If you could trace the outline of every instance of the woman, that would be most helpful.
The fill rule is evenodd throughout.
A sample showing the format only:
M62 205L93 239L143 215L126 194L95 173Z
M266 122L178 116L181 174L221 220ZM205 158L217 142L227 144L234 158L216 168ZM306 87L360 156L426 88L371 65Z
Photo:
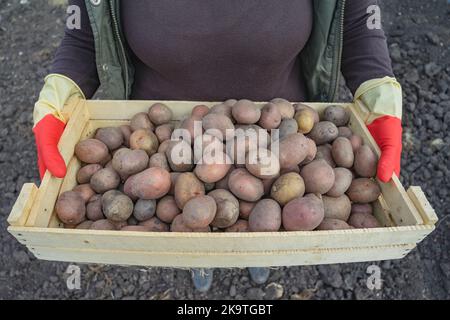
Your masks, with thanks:
M393 75L384 34L382 30L372 23L376 16L372 16L377 0L296 0L260 2L256 0L166 1L72 0L70 4L79 6L81 13L81 29L67 30L34 110L34 130L37 147L41 178L47 169L56 177L63 177L67 169L57 149L57 144L66 123L60 111L68 98L74 95L89 98L100 88L107 99L130 99L223 101L230 98L266 101L279 96L292 101L334 101L337 96L340 71L344 75L347 85L356 99L362 100L369 110L362 110L369 130L382 150L377 173L379 179L385 182L400 171L401 137L401 89ZM210 286L212 273L195 270L193 279L197 288L204 291ZM252 278L260 284L268 278L267 269L255 268L250 270Z

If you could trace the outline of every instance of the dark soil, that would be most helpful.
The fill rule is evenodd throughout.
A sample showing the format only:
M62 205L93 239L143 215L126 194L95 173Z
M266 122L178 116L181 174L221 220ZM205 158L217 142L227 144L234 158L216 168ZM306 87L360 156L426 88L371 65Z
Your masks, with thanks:
M267 285L256 285L251 282L245 269L216 269L213 287L206 295L193 291L188 270L157 268L132 268L98 265L81 265L81 290L69 290L66 285L66 268L70 264L38 260L6 231L7 225L6 218L24 182L38 182L35 148L32 132L32 110L55 51L63 34L64 20L64 8L48 5L47 1L1 0L0 6L0 177L0 260L0 299L62 299L66 298L151 299L258 299L262 298L309 299L450 299L450 258L449 214L450 180L449 154L450 150L450 49L450 7L446 0L432 1L383 1L382 14L396 75L404 89L404 147L401 178L405 186L420 184L440 218L436 230L403 259L383 262L283 268L274 269ZM382 289L370 291L366 285L366 268L373 263L381 267Z

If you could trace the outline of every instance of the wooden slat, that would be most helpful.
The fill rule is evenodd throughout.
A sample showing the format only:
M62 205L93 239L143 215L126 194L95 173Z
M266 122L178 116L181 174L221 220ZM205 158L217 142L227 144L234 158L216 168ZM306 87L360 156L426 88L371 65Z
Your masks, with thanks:
M391 211L391 215L396 224L400 226L413 225L419 225L425 223L409 197L397 176L394 173L390 182L384 183L376 179L380 187L384 198L388 204ZM364 123L358 115L355 106L349 106L350 114L350 121L349 126L353 132L361 136L366 144L375 152L378 157L380 156L381 152L379 148Z
M54 177L47 171L42 181L37 194L34 205L26 222L26 226L35 227L45 227L49 224L57 197L63 180L58 178ZM83 100L78 100L74 111L59 142L58 147L62 157L67 165L74 153L74 149L75 145L80 139L81 134L89 119L89 115Z
M374 215L381 224L381 226L385 227L389 227L396 226L396 225L392 218L390 214L390 210L384 199L385 198L381 195L374 203L373 201L373 209Z
M407 191L407 193L411 200L414 204L418 210L424 220L425 224L430 224L434 225L438 221L438 217L435 212L422 190L419 186L410 186Z
M225 254L211 251L205 252L191 252L187 253L182 251L176 252L142 252L107 250L74 249L47 247L34 247L30 249L38 259L84 263L93 263L140 266L171 267L258 267L281 266L312 265L372 261L385 260L402 258L415 247L415 243L395 246L367 247L339 249L275 251L257 252L232 252Z
M23 226L25 223L31 210L32 205L35 198L38 190L37 186L33 183L25 183L22 188L18 197L6 221L12 226Z
M434 226L427 226L366 229L339 230L327 231L291 232L247 233L180 233L164 232L160 233L148 232L85 230L11 227L7 230L17 238L20 233L22 239L26 239L28 244L50 247L63 247L79 249L95 249L137 251L154 250L165 252L184 251L182 252L199 251L238 252L276 250L322 249L390 245L399 244L418 243L433 230Z

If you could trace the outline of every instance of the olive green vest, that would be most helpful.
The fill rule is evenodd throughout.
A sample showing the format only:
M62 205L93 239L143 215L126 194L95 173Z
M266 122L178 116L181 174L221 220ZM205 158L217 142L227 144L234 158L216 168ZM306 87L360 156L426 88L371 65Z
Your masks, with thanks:
M340 74L345 0L313 0L314 12L312 33L306 45L300 55L302 70L306 83L309 101L333 101L337 98ZM134 68L131 62L121 28L120 19L120 0L85 0L95 42L96 64L103 94L109 99L129 99L134 77Z

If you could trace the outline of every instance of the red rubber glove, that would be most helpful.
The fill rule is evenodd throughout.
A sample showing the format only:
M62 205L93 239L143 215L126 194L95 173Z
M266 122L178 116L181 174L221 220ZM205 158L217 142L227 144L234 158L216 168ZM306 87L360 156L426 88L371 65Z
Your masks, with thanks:
M400 166L402 146L402 130L401 121L399 118L387 115L376 119L372 123L367 125L368 129L381 150L381 156L378 163L377 172L377 177L383 182L388 182L391 178L394 172L398 177L400 174Z
M53 176L60 178L64 177L66 174L66 165L59 151L57 146L65 127L65 123L50 114L48 114L37 123L33 129L37 148L38 164L41 181L47 169L49 170Z

